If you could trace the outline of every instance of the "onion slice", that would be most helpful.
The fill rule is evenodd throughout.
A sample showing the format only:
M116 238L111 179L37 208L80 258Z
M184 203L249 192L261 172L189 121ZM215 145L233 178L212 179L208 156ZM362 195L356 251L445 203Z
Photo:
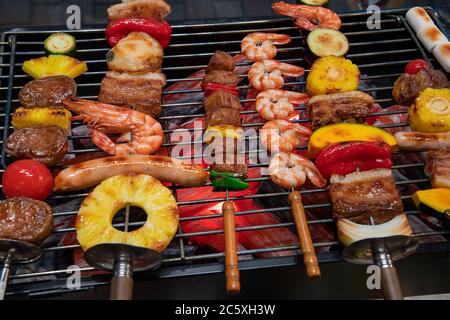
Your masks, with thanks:
M385 223L377 225L364 225L355 223L347 219L340 219L337 223L339 240L346 246L363 239L371 238L390 237L388 236L403 235L410 236L412 233L411 227L405 214L402 214L395 217L391 220Z

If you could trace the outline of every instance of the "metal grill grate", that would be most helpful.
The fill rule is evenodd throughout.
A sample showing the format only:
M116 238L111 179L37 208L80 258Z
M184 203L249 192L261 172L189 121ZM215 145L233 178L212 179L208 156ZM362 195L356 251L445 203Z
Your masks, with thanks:
M363 75L361 79L364 86L364 91L375 95L375 101L384 107L394 104L391 95L394 80L403 72L404 65L412 58L422 57L438 67L422 48L404 19L405 10L383 11L380 30L367 30L366 25L367 15L357 13L341 15L343 22L342 30L350 40L350 50L347 57L358 65ZM241 39L248 33L258 31L283 33L291 35L293 40L289 45L281 47L277 56L278 60L302 66L308 73L309 64L303 59L305 36L292 24L291 19L278 19L174 26L173 42L166 51L162 70L168 76L168 85L203 80L189 75L205 67L215 50L221 50L238 55ZM11 133L10 114L17 107L19 90L31 79L20 69L24 61L44 54L42 47L43 39L56 30L6 31L0 43L0 100L4 139ZM216 260L224 256L223 252L211 252L199 250L194 253L186 252L189 238L195 236L220 235L224 230L212 230L185 234L180 228L174 241L177 247L177 255L165 256L162 268L148 277L168 277L223 272L223 265ZM65 291L66 272L74 251L80 247L74 244L49 246L45 248L45 256L53 259L52 267L43 271L39 270L13 275L10 279L17 281L22 280L28 283L10 285L8 294L26 293L36 295ZM88 63L89 71L77 79L79 98L95 99L99 89L99 84L106 70L105 55L109 49L104 38L104 28L69 31L77 37L79 52L78 58ZM165 140L163 146L171 150L177 143L170 142L170 135L175 130L168 124L175 120L184 121L205 116L201 108L203 99L194 99L201 89L178 89L164 91L163 115L159 118L165 130ZM404 163L396 161L394 169L402 170L407 179L396 182L399 187L417 185L423 188L429 187L429 180L422 174L424 162ZM447 236L447 241L433 242L422 245L420 252L450 251L449 232L435 225L428 231L416 233L415 237L424 238L435 236ZM266 259L254 257L241 262L240 268L245 269L261 268L297 264L297 255L286 257ZM314 244L316 248L334 248L325 252L318 253L319 262L342 261L339 243L336 238L332 241L319 241ZM328 210L329 216L308 221L310 225L326 225L333 229L334 221L331 217L331 204L327 201L320 203L305 201L305 209L313 212L317 210ZM286 199L289 193L283 190L272 191L239 197L231 195L230 200ZM297 245L241 250L238 255L245 256L273 252L282 252L299 249ZM236 228L237 232L294 227L293 221L267 225L255 225ZM86 197L87 191L83 193L55 194L47 201L54 206L67 201ZM236 215L289 212L290 208L285 204L260 209L241 211ZM86 288L107 283L107 277L102 276L84 275L81 287ZM68 154L79 155L100 150L93 148L79 148L79 141L89 136L70 136L76 147ZM414 209L409 192L402 194L407 216L417 216L421 213ZM179 207L197 204L204 204L225 201L225 197L210 199L200 199L193 201L178 201ZM204 219L221 218L221 213L199 217L182 217L181 222ZM55 218L76 216L77 211L54 211ZM288 81L286 87L302 87L306 83L303 78ZM301 194L308 195L325 193L328 189L304 189ZM381 111L370 115L377 116L401 114L405 111ZM76 230L71 227L54 229L54 234L67 234ZM174 95L191 95L184 101L174 103L170 101ZM242 92L250 88L244 74L239 88ZM408 123L395 123L378 126L384 128L404 127ZM169 186L177 200L181 187L173 185ZM2 149L2 165L6 166L11 160ZM248 181L266 182L268 177L249 178ZM262 123L244 123L244 127L261 127ZM143 226L143 221L129 222L130 227ZM267 163L249 164L250 168L267 166ZM241 113L247 115L256 114L255 110L246 110ZM253 102L255 99L241 99L242 103ZM80 271L93 271L92 267L85 267ZM123 227L124 223L115 223L114 227ZM299 106L297 110L304 110L306 106ZM435 19L436 13L428 9ZM248 154L260 150L248 150ZM192 155L179 158L192 158Z

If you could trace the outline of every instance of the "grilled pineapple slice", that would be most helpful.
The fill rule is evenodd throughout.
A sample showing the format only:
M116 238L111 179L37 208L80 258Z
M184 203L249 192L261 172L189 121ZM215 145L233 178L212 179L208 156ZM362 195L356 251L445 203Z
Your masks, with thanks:
M342 92L348 92L357 90L359 85L360 73L358 67L349 60L342 57L328 56L316 60L313 65L307 78L307 91L311 96Z
M68 133L70 133L71 125L71 113L67 110L63 108L26 108L20 107L13 113L12 118L12 124L14 129L19 129L24 127L43 126L58 126L64 129Z
M73 78L75 78L87 71L87 67L86 63L65 55L50 55L47 57L42 57L34 59L29 60L24 62L22 68L24 72L25 72L34 78L37 79L43 78L51 76L64 75Z
M147 175L119 175L105 180L90 193L82 203L76 221L77 238L83 250L102 243L121 243L148 248L160 252L164 250L173 238L177 230L179 218L178 213L178 207L171 191L154 178ZM116 212L127 205L142 207L147 214L147 220L142 228L129 232L125 232L115 229L111 222Z
M409 113L409 121L411 129L422 132L445 132L450 131L450 89L437 89L427 88L419 94L414 103L410 108Z

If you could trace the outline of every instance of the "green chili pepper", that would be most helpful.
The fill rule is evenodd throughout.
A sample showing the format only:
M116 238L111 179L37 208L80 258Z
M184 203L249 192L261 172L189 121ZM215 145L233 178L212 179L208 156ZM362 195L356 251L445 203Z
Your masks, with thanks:
M238 178L234 177L234 173L224 172L217 172L213 170L210 173L210 179L214 188L214 191L227 191L225 190L239 191L247 189L250 185L248 183Z

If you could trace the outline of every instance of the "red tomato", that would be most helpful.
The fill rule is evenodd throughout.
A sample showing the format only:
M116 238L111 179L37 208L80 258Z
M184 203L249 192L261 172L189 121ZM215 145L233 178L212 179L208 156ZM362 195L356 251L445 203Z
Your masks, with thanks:
M33 160L19 160L7 167L2 178L3 192L8 198L17 196L21 196L39 200L44 200L51 194L53 186L53 177L49 169L40 162Z
M425 60L421 59L417 59L410 61L406 66L405 68L405 72L409 74L416 74L421 70L428 67L428 63Z

